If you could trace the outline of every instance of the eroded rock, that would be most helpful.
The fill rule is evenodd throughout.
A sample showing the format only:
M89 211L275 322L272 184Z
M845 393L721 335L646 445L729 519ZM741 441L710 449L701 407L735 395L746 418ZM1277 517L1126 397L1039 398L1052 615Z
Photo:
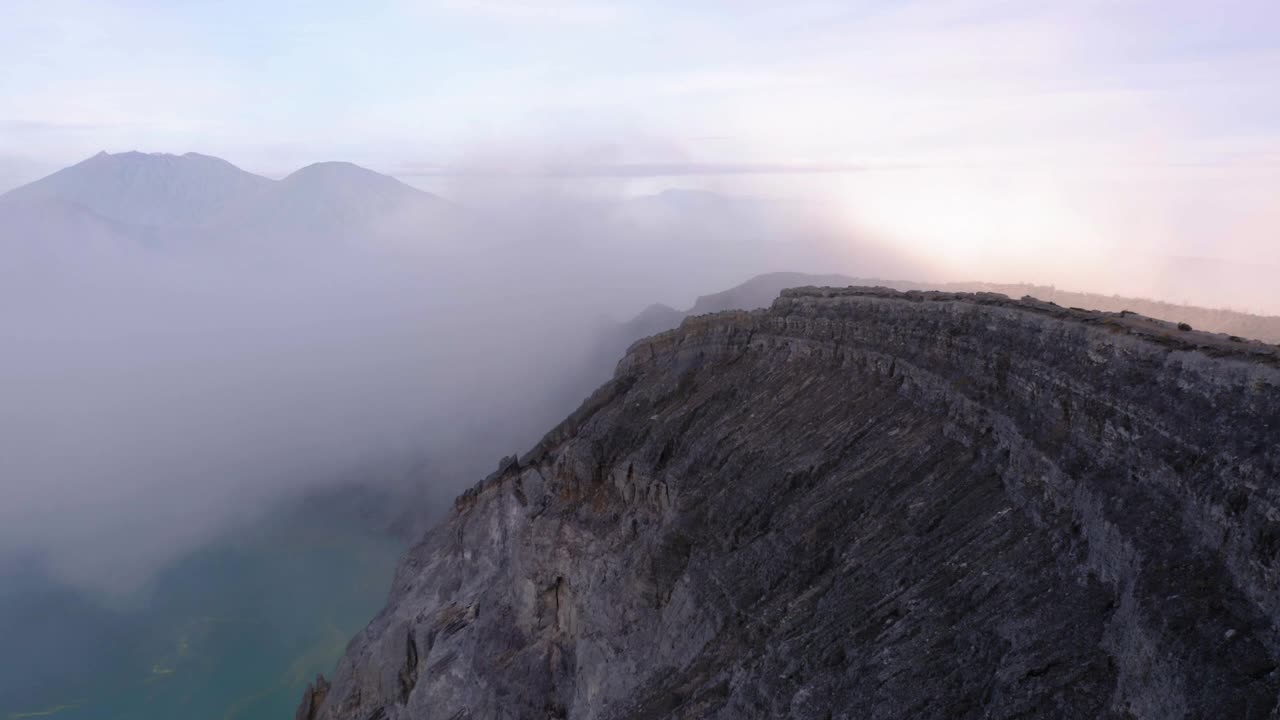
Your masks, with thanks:
M453 514L404 557L385 610L351 644L326 692L309 691L308 718L550 718L639 720L647 718L1274 717L1280 682L1280 567L1280 361L1274 348L1192 331L1134 315L1093 313L999 296L809 288L786 291L770 310L704 315L632 346L612 379L534 448L458 498Z

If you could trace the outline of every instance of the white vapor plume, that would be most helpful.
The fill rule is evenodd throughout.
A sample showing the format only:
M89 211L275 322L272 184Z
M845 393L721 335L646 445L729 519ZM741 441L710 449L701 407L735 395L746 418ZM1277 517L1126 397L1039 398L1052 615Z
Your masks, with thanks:
M0 203L9 218L0 248L0 552L35 553L62 580L122 597L136 591L163 565L292 493L351 480L369 481L402 459L430 457L434 470L410 477L443 500L477 479L503 454L525 449L606 377L616 359L591 355L608 318L626 318L655 300L686 305L698 293L727 287L754 273L777 269L903 272L884 254L881 268L836 266L847 250L791 209L703 193L668 193L645 198L583 197L552 191L469 197L468 207L453 206L353 167L323 168L254 192L277 192L265 206L238 213L239 222L146 230L82 210L87 200L75 206L23 196ZM94 159L108 169L126 160L151 173L162 159L181 169L201 158L111 156ZM400 194L419 212L376 205ZM310 199L335 187L341 191L324 202ZM355 208L332 199L363 197Z

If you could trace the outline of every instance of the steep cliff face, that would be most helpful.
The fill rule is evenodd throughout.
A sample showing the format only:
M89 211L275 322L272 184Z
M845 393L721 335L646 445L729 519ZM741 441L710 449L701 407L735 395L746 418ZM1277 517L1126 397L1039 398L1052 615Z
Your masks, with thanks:
M769 310L701 316L631 347L612 379L539 444L458 499L452 514L404 557L386 608L350 645L330 685L308 694L299 717L362 720L413 718L595 718L1276 717L1280 660L1280 359L1275 348L1192 332L1131 315L1102 315L996 296L807 288L787 291Z

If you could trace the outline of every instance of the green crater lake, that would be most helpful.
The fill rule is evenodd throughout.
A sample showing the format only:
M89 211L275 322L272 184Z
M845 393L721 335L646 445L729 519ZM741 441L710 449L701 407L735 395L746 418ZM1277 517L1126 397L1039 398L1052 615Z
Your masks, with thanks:
M347 513L285 512L194 552L160 574L138 607L123 610L106 607L72 589L56 585L31 567L0 575L0 636L4 641L0 670L0 720L51 718L58 720L281 720L291 718L306 685L318 672L330 673L348 641L382 607L403 542Z

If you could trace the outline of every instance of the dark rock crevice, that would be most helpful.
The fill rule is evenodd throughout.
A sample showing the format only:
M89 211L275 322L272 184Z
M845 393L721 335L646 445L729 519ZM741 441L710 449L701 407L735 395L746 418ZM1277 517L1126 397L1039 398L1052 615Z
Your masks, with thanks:
M417 675L419 658L417 644L412 627L406 629L405 643L406 647L406 654L399 678L400 684L400 702L405 704L408 700L409 696L417 682Z

